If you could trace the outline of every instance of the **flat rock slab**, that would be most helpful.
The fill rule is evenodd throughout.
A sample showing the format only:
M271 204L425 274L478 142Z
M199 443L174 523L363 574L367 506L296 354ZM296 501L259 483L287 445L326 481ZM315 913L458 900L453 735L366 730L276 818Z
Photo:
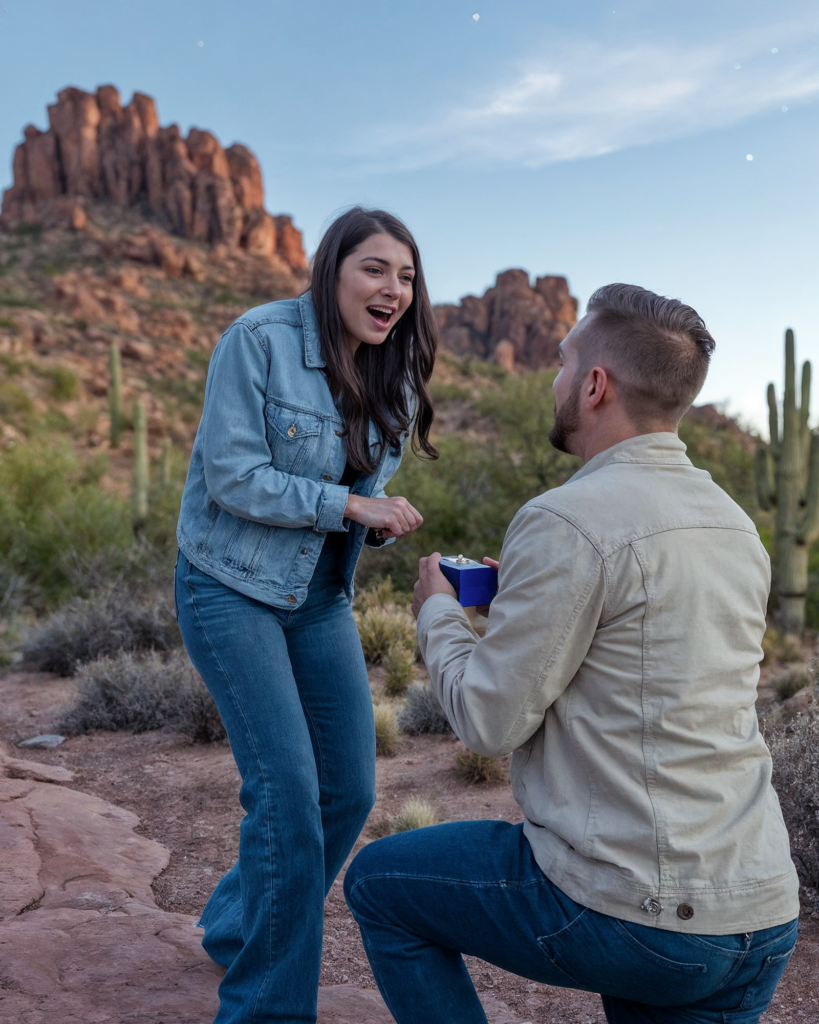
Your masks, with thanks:
M63 769L16 759L0 749L0 1024L210 1024L218 1009L218 986L224 972L203 951L195 917L162 911L154 901L151 883L168 864L168 850L160 844L135 834L137 815L95 797L65 787L72 775ZM340 985L320 989L318 1024L391 1024L393 1019L376 991ZM490 997L483 999L491 1024L520 1024L507 1007Z

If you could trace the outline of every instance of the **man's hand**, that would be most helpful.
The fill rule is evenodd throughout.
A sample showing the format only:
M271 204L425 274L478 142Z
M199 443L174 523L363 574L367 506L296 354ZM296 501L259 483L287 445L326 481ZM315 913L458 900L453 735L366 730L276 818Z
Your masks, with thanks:
M498 561L487 556L482 559L483 564L493 567L497 572L499 569L499 563ZM488 617L490 606L478 606L476 609L476 613L484 617Z
M412 612L417 620L422 606L428 598L437 593L447 594L456 598L456 592L440 570L439 564L442 556L436 552L431 555L419 560L419 578L414 587L414 596L412 606Z

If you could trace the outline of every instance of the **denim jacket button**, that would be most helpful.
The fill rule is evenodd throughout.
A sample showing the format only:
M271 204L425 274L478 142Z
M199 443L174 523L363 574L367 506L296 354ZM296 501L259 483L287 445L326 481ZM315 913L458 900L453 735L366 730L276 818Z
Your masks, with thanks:
M297 431L297 427L294 423L287 431L288 437L292 438L296 435Z
M677 908L677 914L679 918L686 921L692 919L695 913L693 908L690 904L682 903Z
M309 549L305 548L302 548L301 550L301 554L303 555L307 555L309 553Z
M325 481L332 481L332 476L327 474L323 474L322 479Z
M297 599L294 595L290 594L292 595L287 595L286 600L289 603L297 603Z

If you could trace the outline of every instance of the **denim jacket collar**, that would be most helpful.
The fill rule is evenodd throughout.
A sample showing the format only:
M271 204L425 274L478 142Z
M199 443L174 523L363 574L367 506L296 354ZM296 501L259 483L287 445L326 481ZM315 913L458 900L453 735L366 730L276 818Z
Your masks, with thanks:
M326 364L321 354L321 345L315 313L310 291L306 291L298 299L304 337L304 358L306 366L312 368L323 368Z
M618 443L599 453L577 471L567 482L572 482L608 465L616 462L671 464L691 465L686 453L686 446L675 433L668 431L641 434Z

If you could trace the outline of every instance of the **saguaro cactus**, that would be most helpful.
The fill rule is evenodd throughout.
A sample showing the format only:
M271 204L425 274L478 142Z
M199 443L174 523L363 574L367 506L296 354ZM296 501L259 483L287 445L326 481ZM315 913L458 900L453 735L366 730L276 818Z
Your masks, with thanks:
M147 435L147 417L144 403L138 399L134 403L133 427L134 435L132 496L132 528L137 535L141 532L147 521L149 505L149 465Z
M796 402L795 344L793 331L787 329L785 339L785 384L781 423L773 384L768 385L767 396L769 409L770 445L759 444L757 452L757 489L759 504L764 509L775 507L775 547L774 592L777 602L776 619L783 632L801 635L804 629L809 547L819 538L819 431L810 431L809 424L811 365L806 361L802 368L800 406Z
M116 342L112 342L109 351L109 387L108 391L110 420L110 439L112 447L118 447L123 418L122 411L122 364L119 346Z

